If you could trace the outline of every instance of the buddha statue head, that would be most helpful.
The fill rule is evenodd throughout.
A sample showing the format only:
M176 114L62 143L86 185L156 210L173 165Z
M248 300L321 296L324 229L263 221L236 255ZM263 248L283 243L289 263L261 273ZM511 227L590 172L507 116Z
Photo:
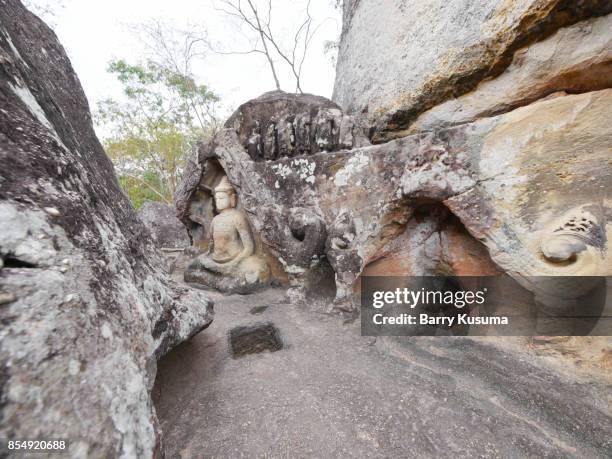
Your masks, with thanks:
M219 183L214 189L214 194L215 204L218 212L222 212L225 210L235 208L237 204L237 198L236 193L234 188L229 181L228 177L224 175Z

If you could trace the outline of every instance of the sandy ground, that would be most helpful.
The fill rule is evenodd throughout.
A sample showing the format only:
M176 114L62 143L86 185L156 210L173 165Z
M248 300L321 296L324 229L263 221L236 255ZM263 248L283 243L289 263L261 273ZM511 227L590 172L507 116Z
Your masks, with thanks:
M348 322L341 317L315 312L315 308L288 304L282 291L270 290L246 297L214 295L216 316L212 326L169 354L159 363L154 398L163 433L163 444L167 457L199 458L210 457L511 457L612 457L612 386L600 367L562 356L558 345L538 353L526 346L525 338L362 338L358 321ZM227 341L230 328L271 321L280 331L284 349L233 358ZM581 357L592 363L602 356L596 340L593 356ZM584 345L584 341L563 343L572 352Z

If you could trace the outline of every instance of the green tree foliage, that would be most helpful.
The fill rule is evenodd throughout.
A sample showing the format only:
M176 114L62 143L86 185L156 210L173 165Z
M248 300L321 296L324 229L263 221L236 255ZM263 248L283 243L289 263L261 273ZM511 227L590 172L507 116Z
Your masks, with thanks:
M124 100L105 99L99 103L96 118L103 135L103 145L114 164L121 183L137 209L146 200L155 200L170 203L194 145L198 140L214 135L219 123L214 112L218 97L205 85L197 84L194 78L151 61L143 65L130 65L122 59L110 62L108 70L115 75L123 87Z

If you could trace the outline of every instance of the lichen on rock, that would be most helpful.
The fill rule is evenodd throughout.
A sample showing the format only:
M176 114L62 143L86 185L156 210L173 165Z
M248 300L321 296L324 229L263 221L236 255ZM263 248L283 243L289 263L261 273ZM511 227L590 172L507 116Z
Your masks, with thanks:
M0 255L0 321L0 434L3 438L38 439L64 438L70 440L70 457L152 457L161 451L160 435L150 396L158 357L209 325L212 319L212 301L204 295L168 279L151 235L118 185L113 168L94 132L86 98L66 54L52 31L17 0L1 0L0 5Z
M311 270L327 262L335 272L336 304L351 303L357 280L368 265L399 256L390 254L400 238L409 247L402 250L406 258L400 271L387 265L394 272L408 275L462 272L478 273L477 263L472 259L470 268L464 268L445 244L417 236L422 232L444 235L444 218L436 216L438 207L448 210L461 221L451 233L455 241L478 239L481 274L504 271L516 276L555 275L560 268L542 260L540 245L541 235L555 211L561 213L577 206L600 206L606 216L610 205L602 193L610 184L611 170L607 161L609 132L603 113L610 97L610 89L542 101L501 115L430 133L406 137L378 145L267 161L253 161L239 140L234 127L222 130L205 158L215 158L235 185L244 208L265 250L278 260L293 285L303 285ZM590 242L600 261L590 264L590 275L605 275L611 272L609 251ZM602 235L610 232L610 222L600 221ZM427 253L418 248L433 243Z

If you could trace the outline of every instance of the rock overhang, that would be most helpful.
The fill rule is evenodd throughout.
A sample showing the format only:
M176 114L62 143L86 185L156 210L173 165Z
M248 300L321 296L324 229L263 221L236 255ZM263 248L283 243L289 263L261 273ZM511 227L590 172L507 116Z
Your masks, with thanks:
M605 153L603 147L609 128L601 124L600 112L612 95L610 89L590 93L547 100L500 115L436 131L416 134L379 144L256 161L251 160L234 124L222 131L201 158L216 158L237 187L242 203L263 243L283 264L290 276L303 276L312 266L312 260L327 260L335 270L337 284L345 284L342 288L347 291L367 264L377 259L382 247L398 236L397 229L405 227L398 220L410 219L415 209L425 202L440 203L456 215L472 237L482 242L495 262L503 269L524 275L561 272L557 266L542 261L537 239L556 211L562 213L591 201L599 201L607 209L611 203L596 198L602 187L609 186L610 173L590 175ZM559 143L570 136L574 147L585 153L572 174L574 180L582 176L581 192L576 194L569 185L557 190L555 200L524 200L533 190L555 186L541 167L534 169L528 158L535 147L542 164L549 164L553 170L562 169L555 161ZM592 120L592 135L588 137L574 133L581 120ZM601 254L604 272L610 272L609 259ZM545 118L559 120L549 125L533 121ZM510 141L519 132L525 140L519 144ZM296 212L310 217L295 218ZM515 253L507 253L510 246Z

